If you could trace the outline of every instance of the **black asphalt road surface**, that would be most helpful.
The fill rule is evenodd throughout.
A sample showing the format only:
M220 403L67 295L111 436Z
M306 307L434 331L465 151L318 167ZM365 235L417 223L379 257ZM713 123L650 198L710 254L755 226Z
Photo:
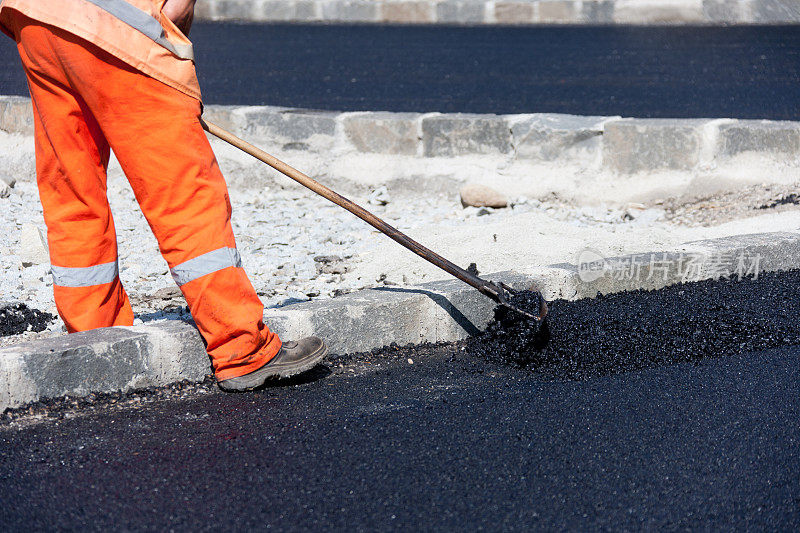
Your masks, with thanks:
M795 311L800 272L767 275L756 281L699 283L652 293L635 293L576 303L553 303L552 342L574 341L560 350L567 362L606 356L608 363L619 360L629 338L635 350L665 351L642 337L662 338L664 346L705 347L693 355L669 348L663 358L641 353L643 367L591 365L597 371L578 374L550 363L547 372L480 355L475 343L385 350L381 353L336 357L292 385L237 396L211 392L188 399L139 400L137 394L117 404L75 410L57 406L46 421L26 425L23 418L0 429L0 529L157 530L320 530L530 530L664 529L797 531L800 527L800 359ZM590 328L600 311L608 327L579 334L564 326L568 317ZM695 310L695 318L664 327L682 306ZM620 327L650 307L638 326ZM719 306L708 299L720 293Z
M542 112L643 117L720 117L800 120L800 27L543 27L525 28L491 27L266 25L195 24L192 33L205 102L216 104L258 104L348 111L371 110L430 112L524 113ZM0 48L0 94L28 94L12 41L8 40Z

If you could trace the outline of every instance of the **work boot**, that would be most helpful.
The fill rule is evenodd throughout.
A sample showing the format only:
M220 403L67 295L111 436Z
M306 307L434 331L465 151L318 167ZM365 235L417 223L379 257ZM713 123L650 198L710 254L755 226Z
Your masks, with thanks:
M323 340L317 337L311 336L297 341L283 342L281 349L270 361L260 368L245 375L224 380L217 382L221 390L228 392L240 392L249 391L261 386L269 379L287 378L301 373L314 367L328 352L327 346Z

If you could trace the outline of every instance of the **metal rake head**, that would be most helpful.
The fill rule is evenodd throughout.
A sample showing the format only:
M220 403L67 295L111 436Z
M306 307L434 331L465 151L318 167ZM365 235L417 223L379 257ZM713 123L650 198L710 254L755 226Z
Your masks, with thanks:
M548 310L547 305L542 295L537 291L539 303L539 308L536 314L525 310L513 305L508 300L519 292L503 282L496 283L494 282L487 282L487 290L482 292L491 298L503 307L528 319L532 319L538 322L542 322L546 317Z

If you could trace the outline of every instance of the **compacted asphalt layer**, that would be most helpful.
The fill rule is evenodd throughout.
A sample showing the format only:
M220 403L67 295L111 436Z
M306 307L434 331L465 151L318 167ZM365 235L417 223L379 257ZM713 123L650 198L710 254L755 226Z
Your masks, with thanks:
M218 23L196 23L191 34L195 45L198 70L206 104L271 105L349 111L381 111L505 113L532 113L539 112L640 117L716 117L800 120L800 26L726 27L445 27L425 26L269 25ZM0 47L0 94L28 94L13 42L7 38Z
M48 402L6 415L0 427L0 529L11 531L36 529L239 530L251 529L424 530L631 529L799 530L800 518L800 271L765 275L757 280L705 282L573 302L553 302L549 324L550 348L521 357L525 348L516 337L527 328L508 317L477 339L450 345L390 348L370 354L336 356L291 384L230 396L215 391L212 383L130 394Z

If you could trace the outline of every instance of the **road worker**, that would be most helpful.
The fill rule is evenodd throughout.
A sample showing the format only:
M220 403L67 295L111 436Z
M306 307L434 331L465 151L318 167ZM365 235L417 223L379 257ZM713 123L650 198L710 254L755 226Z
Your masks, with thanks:
M113 150L158 241L160 250L185 298L208 351L220 388L229 391L252 390L269 379L293 375L315 366L328 351L324 342L315 336L284 343L263 322L263 305L242 268L230 222L231 208L226 185L199 120L202 111L201 96L188 35L193 16L195 0L1 0L0 5L0 29L15 39L28 81L34 113L37 181L47 227L56 306L69 332L133 324L133 310L119 278L115 229L106 194L106 175L109 153Z

